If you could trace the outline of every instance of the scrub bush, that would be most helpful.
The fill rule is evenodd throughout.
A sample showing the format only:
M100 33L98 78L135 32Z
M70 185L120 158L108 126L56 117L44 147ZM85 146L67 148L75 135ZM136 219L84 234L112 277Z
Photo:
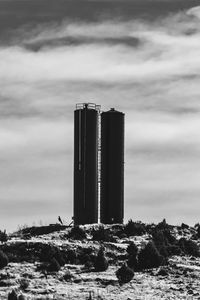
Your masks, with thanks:
M0 250L0 269L3 269L6 265L7 267L7 265L9 261L7 256L4 252Z
M138 258L138 263L139 267L141 270L146 269L155 268L160 266L166 263L166 259L160 254L155 245L153 242L149 242L139 253Z
M118 280L121 285L127 283L131 281L134 276L134 271L125 264L124 264L116 271L116 275L118 279Z
M99 272L106 271L108 268L108 262L106 258L105 257L104 251L103 247L101 247L98 253L95 261L94 264L95 271Z

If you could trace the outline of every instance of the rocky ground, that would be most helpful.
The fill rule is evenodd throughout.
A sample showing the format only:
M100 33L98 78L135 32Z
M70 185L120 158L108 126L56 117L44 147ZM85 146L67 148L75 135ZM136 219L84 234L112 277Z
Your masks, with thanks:
M59 300L70 299L77 299L81 300L90 299L108 300L115 299L123 300L166 299L200 299L200 257L189 255L170 255L167 265L135 272L133 279L130 282L120 285L116 276L116 271L123 262L126 257L126 250L131 240L137 245L139 249L145 246L151 238L151 234L146 233L127 237L127 236L116 237L113 242L99 241L94 241L91 236L91 226L82 228L86 231L87 237L80 240L75 239L67 236L71 228L61 228L57 231L42 235L35 235L31 236L25 232L19 232L10 236L6 242L2 242L1 249L10 256L8 265L0 271L0 299L8 299L8 293L15 289L18 295L23 294L26 300L53 299ZM72 250L77 251L87 249L96 253L102 244L105 250L105 254L109 262L109 266L106 271L100 272L87 268L82 264L78 260L72 263L64 263L58 271L54 272L48 272L40 269L41 261L36 258L32 253L36 253L41 246L46 244L55 246L64 251ZM193 239L198 246L199 241L195 234L195 228L181 228L173 227L171 230L178 241L180 238ZM19 248L26 248L29 256L24 255L24 250L17 252ZM69 278L65 278L65 274L70 274ZM20 253L23 253L19 260Z

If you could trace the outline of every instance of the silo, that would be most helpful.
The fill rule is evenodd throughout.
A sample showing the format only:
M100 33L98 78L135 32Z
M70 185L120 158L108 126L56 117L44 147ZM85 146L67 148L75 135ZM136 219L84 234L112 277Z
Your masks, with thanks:
M108 224L119 223L123 223L124 213L124 113L117 111L113 108L108 111L101 114L101 181L100 204L100 219L101 223Z
M74 225L98 223L98 174L97 170L98 158L98 113L99 107L94 104L84 104L77 104L76 109L74 113Z

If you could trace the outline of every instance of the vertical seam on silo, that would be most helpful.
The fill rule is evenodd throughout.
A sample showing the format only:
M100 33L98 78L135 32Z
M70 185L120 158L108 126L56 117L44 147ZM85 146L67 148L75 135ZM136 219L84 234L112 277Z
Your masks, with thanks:
M79 167L79 170L81 170L81 110L79 110L79 165L78 163Z
M84 210L86 206L86 185L85 187L86 181L86 124L87 126L86 121L86 110L85 108L84 128L84 174L83 172L84 180Z

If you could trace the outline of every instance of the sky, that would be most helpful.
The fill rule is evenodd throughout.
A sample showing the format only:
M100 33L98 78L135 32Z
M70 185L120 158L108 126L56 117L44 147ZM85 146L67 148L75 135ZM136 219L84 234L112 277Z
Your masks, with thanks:
M200 221L200 54L200 7L197 0L89 0L4 0L0 0L0 229L15 230L19 226L55 223L59 214L66 223L70 223L73 212L73 113L76 103L91 102L101 105L103 112L113 107L125 114L125 221L131 218L136 221L158 222L165 218L172 224L188 223L192 225Z

